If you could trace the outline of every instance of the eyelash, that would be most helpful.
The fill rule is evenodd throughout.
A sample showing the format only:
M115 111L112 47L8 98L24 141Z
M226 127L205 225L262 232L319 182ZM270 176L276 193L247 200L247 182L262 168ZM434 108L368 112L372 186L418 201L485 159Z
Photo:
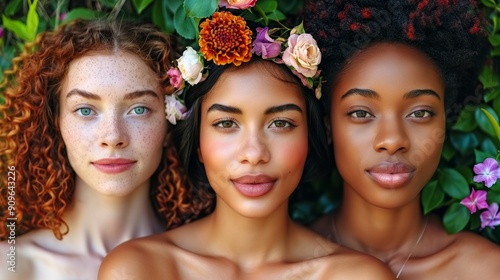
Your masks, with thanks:
M282 130L290 129L298 126L291 121L282 119L273 119L268 127L269 128L271 128L274 124L274 128ZM232 119L223 119L215 122L212 126L219 129L232 129L238 127L237 123ZM280 127L276 126L277 121L278 122L282 122L286 125L284 127ZM232 125L229 127L224 127L222 124L226 122L230 122Z
M364 110L355 110L347 112L347 115L354 119L359 120L375 118L376 117L372 114ZM420 117L414 116L411 118L422 119L430 118L434 116L435 116L435 112L433 110L425 109L419 109L421 110L416 110L406 116L410 117L416 113L423 112L425 116ZM361 112L367 114L364 116L356 116L353 114L359 113Z

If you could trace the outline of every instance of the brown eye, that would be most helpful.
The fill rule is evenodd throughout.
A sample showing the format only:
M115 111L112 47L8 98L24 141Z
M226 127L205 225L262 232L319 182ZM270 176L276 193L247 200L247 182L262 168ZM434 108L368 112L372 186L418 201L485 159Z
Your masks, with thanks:
M372 115L366 111L362 110L357 110L349 113L347 114L350 116L357 119L358 118L370 118L374 116Z
M416 118L427 118L435 115L434 114L434 113L430 111L426 110L418 110L413 112L408 116Z

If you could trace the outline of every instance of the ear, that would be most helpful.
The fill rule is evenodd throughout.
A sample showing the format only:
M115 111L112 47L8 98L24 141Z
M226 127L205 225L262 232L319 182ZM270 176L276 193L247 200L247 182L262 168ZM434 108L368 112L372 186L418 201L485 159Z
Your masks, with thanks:
M198 146L197 151L198 157L200 162L203 163L204 163L203 160L203 159L200 148Z
M325 129L326 131L328 144L331 145L332 143L332 136L331 125L330 121L329 116L324 116L323 121L324 121Z

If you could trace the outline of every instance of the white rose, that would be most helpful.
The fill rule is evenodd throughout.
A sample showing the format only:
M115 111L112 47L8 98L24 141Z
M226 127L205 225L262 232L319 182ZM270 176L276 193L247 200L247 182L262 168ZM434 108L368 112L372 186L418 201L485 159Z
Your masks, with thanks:
M178 60L177 58L178 68L181 73L183 79L187 81L189 84L194 85L198 83L202 78L202 71L204 67L203 61L195 50L191 47L187 47L182 56Z
M317 74L318 66L321 61L321 53L318 47L315 39L309 34L292 34L288 39L288 46L284 53L282 58L286 65L290 66L306 77L313 77Z

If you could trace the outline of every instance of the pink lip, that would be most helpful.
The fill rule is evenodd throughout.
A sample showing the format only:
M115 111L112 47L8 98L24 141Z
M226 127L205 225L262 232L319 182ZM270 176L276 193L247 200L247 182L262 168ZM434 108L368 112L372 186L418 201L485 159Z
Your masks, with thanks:
M409 181L413 176L415 169L413 166L400 162L383 162L367 170L368 175L369 174L370 178L383 187L388 188L394 188L402 186L409 182Z
M137 161L121 158L105 158L92 162L92 165L98 169L100 171L104 173L113 174L120 173L125 171L132 167L136 162Z
M231 180L233 184L238 191L244 195L250 197L259 197L264 195L268 193L273 187L276 181L276 179L266 175L247 175Z

